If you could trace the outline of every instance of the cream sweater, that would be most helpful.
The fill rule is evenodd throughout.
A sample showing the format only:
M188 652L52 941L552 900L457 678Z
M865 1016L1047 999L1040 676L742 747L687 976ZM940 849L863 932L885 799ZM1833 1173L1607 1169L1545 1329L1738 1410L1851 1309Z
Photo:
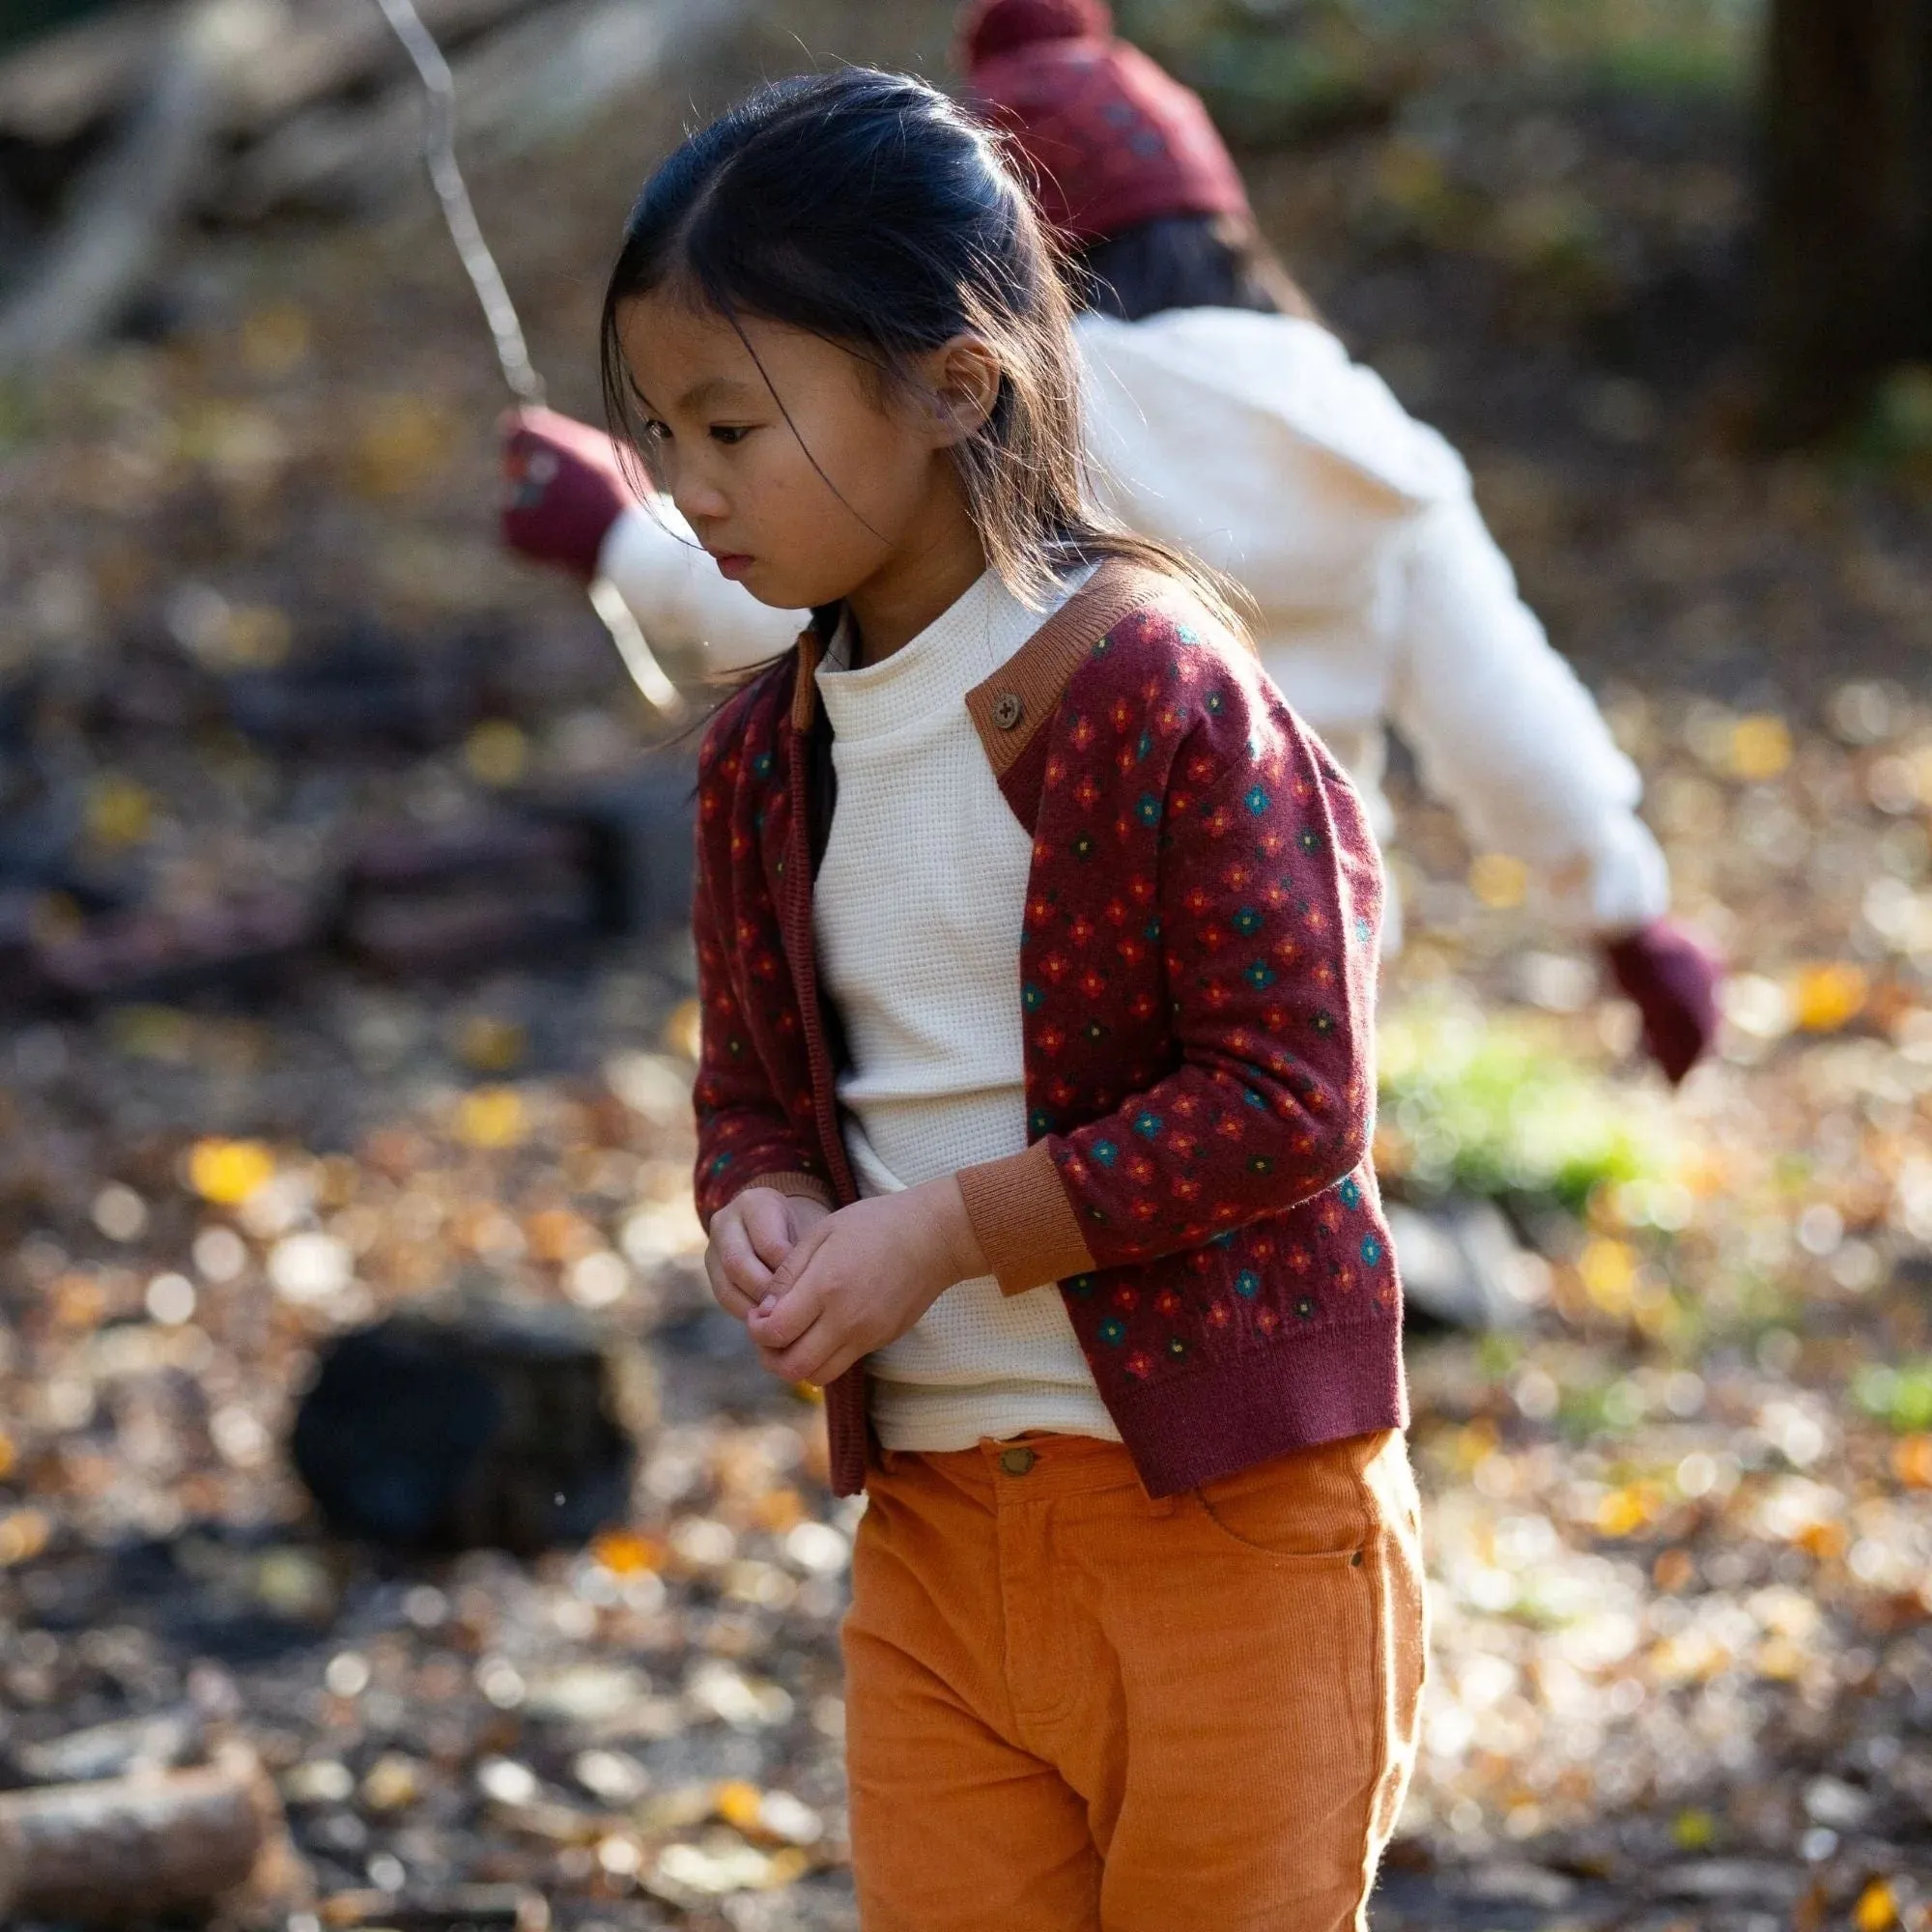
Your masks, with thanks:
M1083 363L1088 447L1105 499L1129 526L1191 549L1242 582L1261 611L1256 637L1270 675L1350 772L1384 839L1392 817L1381 789L1386 724L1415 751L1426 785L1455 810L1477 849L1513 853L1537 868L1553 913L1604 934L1625 931L1665 911L1669 886L1661 851L1635 812L1640 783L1585 690L1518 594L1512 571L1480 518L1463 463L1437 434L1409 417L1377 376L1353 362L1329 332L1299 319L1200 307L1130 324L1088 314L1075 327ZM662 523L642 509L618 519L601 559L650 638L673 655L702 646L707 664L723 669L783 651L804 620L761 606L679 540L674 510Z
M1090 573L1077 574L1044 611L1028 611L990 572L924 631L881 664L847 669L849 641L841 632L815 675L831 724L838 797L813 895L814 933L822 980L843 1021L850 1062L838 1084L846 1148L863 1194L882 1195L1025 1150L1027 1140L1018 962L1032 843L999 788L963 699L1006 661ZM873 1422L886 1448L943 1452L1034 1429L1117 1438L1057 1292L1006 1296L989 1275L950 1288L904 1337L869 1357Z

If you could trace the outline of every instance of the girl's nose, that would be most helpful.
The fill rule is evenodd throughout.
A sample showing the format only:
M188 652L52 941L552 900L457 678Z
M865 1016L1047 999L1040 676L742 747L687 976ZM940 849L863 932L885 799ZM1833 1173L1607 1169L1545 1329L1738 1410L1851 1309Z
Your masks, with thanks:
M720 521L728 514L729 504L724 495L716 483L696 472L696 466L682 464L671 481L670 495L679 512L695 527L702 523Z

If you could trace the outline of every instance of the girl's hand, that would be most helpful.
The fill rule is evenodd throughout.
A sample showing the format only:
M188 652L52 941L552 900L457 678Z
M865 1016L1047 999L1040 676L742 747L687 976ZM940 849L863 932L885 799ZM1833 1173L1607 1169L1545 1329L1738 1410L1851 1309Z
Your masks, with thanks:
M724 1312L742 1321L775 1293L775 1273L800 1241L831 1212L825 1205L808 1197L784 1195L772 1188L749 1186L713 1216L704 1264L714 1297Z
M988 1271L956 1181L951 1177L895 1194L861 1201L825 1217L801 1239L777 1272L774 1300L753 1311L747 1325L768 1370L788 1382L829 1383L867 1353L902 1336L947 1288Z
M534 560L563 567L586 583L596 576L603 540L620 514L636 500L609 435L553 411L527 408L508 413L502 420L502 455L506 488L499 525L504 545Z

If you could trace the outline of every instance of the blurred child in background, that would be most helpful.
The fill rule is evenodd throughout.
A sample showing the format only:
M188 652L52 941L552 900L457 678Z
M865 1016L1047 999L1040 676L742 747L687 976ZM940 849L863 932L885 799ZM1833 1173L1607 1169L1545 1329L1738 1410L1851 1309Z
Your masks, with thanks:
M1046 216L1071 253L1089 455L1101 503L1129 526L1188 550L1235 578L1253 598L1260 653L1274 681L1353 777L1383 840L1394 829L1382 783L1387 725L1412 749L1426 788L1455 810L1473 846L1527 861L1552 915L1595 937L1619 987L1638 1007L1647 1049L1672 1081L1681 1080L1715 1034L1717 967L1667 917L1668 880L1662 851L1635 812L1641 784L1583 686L1549 643L1475 506L1466 467L1441 436L1409 417L1376 375L1351 361L1260 240L1237 171L1198 98L1114 33L1103 0L980 0L963 18L959 50L972 104L1021 149ZM668 502L636 498L606 435L550 412L526 412L510 427L505 540L526 555L614 580L648 636L671 655L698 650L714 671L759 662L788 645L803 614L770 611L719 575ZM1400 944L1399 908L1391 906L1384 952Z

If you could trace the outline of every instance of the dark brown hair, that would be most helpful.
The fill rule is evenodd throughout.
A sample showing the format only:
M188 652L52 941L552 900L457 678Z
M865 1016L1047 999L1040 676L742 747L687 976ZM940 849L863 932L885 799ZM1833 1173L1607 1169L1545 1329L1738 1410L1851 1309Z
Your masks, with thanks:
M604 299L601 364L607 409L615 440L649 467L650 457L617 334L623 304L660 287L679 288L735 324L750 315L809 330L864 357L888 386L909 384L919 356L966 331L987 343L1002 372L994 403L982 425L952 450L988 563L1018 596L1035 602L1057 575L1110 555L1138 561L1186 581L1236 636L1245 636L1226 581L1187 554L1121 527L1094 508L1087 483L1068 290L1054 245L994 136L944 95L916 78L851 68L768 84L683 143L652 175L632 212Z
M1075 298L1094 311L1132 323L1174 309L1220 307L1293 316L1320 322L1315 306L1264 242L1250 217L1187 213L1157 217L1131 226L1085 248L1076 259Z

